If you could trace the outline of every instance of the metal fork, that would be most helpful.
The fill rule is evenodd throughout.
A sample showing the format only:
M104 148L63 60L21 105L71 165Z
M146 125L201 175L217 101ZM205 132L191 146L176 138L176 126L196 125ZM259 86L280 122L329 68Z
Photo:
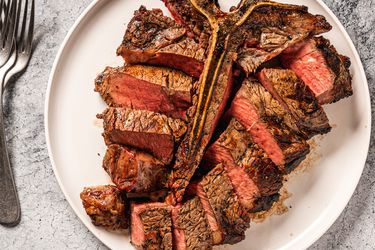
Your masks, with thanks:
M5 18L2 27L9 25L9 32L1 33L0 44L7 45L2 47L11 48L8 55L4 53L9 50L3 50L4 54L0 53L0 63L7 55L7 60L2 66L0 70L0 146L0 224L7 226L14 226L19 223L21 211L17 192L11 167L7 150L3 116L3 94L4 90L7 86L10 79L17 74L23 72L29 63L32 52L33 31L34 27L35 4L33 0L31 2L31 10L29 14L29 1L15 0L1 0L1 7L5 6ZM21 13L22 5L24 10L21 19ZM19 33L19 28L21 28Z

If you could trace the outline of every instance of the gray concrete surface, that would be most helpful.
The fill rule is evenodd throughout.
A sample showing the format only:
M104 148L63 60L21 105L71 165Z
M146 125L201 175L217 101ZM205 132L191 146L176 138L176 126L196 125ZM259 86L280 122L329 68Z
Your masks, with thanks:
M79 15L91 1L87 0L38 0L37 5L36 34L38 38L38 44L30 66L27 71L9 91L6 97L6 123L11 159L13 164L22 206L22 220L20 225L15 228L9 229L0 226L0 249L107 249L86 228L75 215L60 190L52 171L46 148L43 121L45 91L50 71L54 58L61 43L68 30ZM375 249L375 140L372 140L371 147L365 170L355 194L341 216L325 235L310 248L313 249ZM375 0L325 0L347 29L357 48L363 61L371 90L373 101L375 98ZM374 100L371 107L375 110Z

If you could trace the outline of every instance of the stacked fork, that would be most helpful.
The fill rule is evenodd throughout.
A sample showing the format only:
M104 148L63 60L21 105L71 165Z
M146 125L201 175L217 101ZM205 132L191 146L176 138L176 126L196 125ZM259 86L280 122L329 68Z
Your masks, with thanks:
M35 4L33 0L29 4L29 0L1 0L0 3L0 224L7 226L14 226L19 223L21 214L19 200L9 159L5 134L3 114L3 94L8 85L10 79L24 71L29 63L32 52Z

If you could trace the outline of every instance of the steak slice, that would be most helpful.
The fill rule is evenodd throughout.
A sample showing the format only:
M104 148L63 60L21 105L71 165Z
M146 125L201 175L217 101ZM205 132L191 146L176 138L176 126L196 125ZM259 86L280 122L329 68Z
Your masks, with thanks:
M164 203L131 203L131 241L136 249L152 250L156 249L173 250L171 210L172 208Z
M199 78L204 66L205 56L205 48L202 47L191 38L186 35L187 30L170 18L163 15L160 9L147 10L143 5L139 10L135 11L134 16L128 25L123 41L116 53L122 56L125 60L127 64L145 64L165 66L180 70L192 76Z
M280 170L269 158L262 148L253 142L251 136L241 124L236 119L232 119L227 129L222 134L218 140L207 150L205 157L206 161L205 165L216 165L222 163L225 168L242 205L250 211L259 211L265 207L269 208L275 200L264 198L273 196L278 194L282 186L283 178L283 174ZM267 200L272 203L266 205Z
M108 108L98 117L104 120L104 135L107 145L114 144L120 144L142 150L151 154L164 163L168 164L172 161L175 143L179 141L186 131L186 125L181 120L169 118L164 115L148 111L135 110L124 108Z
M123 190L129 193L149 193L161 190L165 187L169 172L164 164L150 155L141 151L131 149L114 144L108 146L107 151L103 160L103 167L110 176L114 184L121 190Z
M175 118L186 119L186 114L187 110L192 104L193 86L194 82L193 78L186 75L182 72L166 68L162 68L149 66L135 65L116 68L107 67L104 72L99 75L95 82L95 90L100 93L107 104L112 107L122 107L152 111L165 114Z
M286 111L290 112L295 119L298 127L303 134L308 138L310 138L318 134L325 134L331 131L331 127L327 116L312 92L298 77L293 71L280 69L263 69L258 75L261 83L272 95Z
M245 72L249 75L255 72L258 67L263 63L277 56L286 49L305 39L310 36L321 34L329 31L332 27L322 15L313 15L308 12L308 8L304 6L279 4L275 6L266 6L258 7L251 15L246 24L246 41L243 47L239 52L238 63Z
M206 196L223 233L223 244L234 244L242 241L245 237L245 231L249 228L250 224L249 216L245 208L244 209L239 201L231 182L224 169L223 165L217 165L208 175L204 177L200 184L206 194Z
M192 249L212 249L213 242L212 237L212 233L206 218L205 211L201 202L199 198L196 197L186 202L181 206L175 207L172 211L172 217L174 229L175 249L179 250Z
M293 169L297 165L304 159L309 152L309 146L306 141L302 137L291 131L290 127L296 127L291 118L280 105L264 88L258 81L252 78L248 78L244 82L233 101L229 113L241 123L251 135L254 142L260 146L267 154L274 163L284 169L284 165L287 170Z
M90 216L92 223L96 226L100 226L105 228L109 230L120 230L127 229L129 225L129 221L127 216L125 204L126 200L125 196L121 194L120 190L115 187L110 185L105 186L89 187L85 187L83 191L80 195L82 202L87 214Z
M296 46L289 49L282 54L282 60L285 67L293 70L305 83L312 90L319 101L320 104L327 104L336 102L353 94L352 83L352 79L349 68L351 64L350 59L344 56L340 55L327 39L320 37L302 42Z

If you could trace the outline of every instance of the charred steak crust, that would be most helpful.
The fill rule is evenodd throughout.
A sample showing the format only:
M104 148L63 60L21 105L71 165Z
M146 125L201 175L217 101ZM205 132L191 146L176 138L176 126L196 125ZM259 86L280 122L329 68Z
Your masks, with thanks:
M192 104L192 97L193 93L194 79L177 70L167 68L138 65L113 68L108 67L98 76L95 82L95 91L99 92L106 103L111 107L123 107L157 112L165 114L175 118L186 119L186 114L187 110Z
M150 203L146 204L132 204L132 213L140 213L135 215L140 217L136 222L132 214L132 226L131 230L134 230L137 226L137 231L136 233L132 231L132 242L137 249L152 250L156 249L171 250L173 249L172 231L171 208L170 206L164 205L157 203ZM139 239L134 239L139 236L134 234L142 233L145 234L141 237L144 241L138 242Z
M168 170L164 164L150 155L146 153L114 144L109 145L103 160L103 167L109 175L118 188L129 193L149 193L161 190L165 188L166 182L169 174Z
M278 6L266 6L257 8L253 13L246 24L246 40L244 46L240 49L237 62L248 75L255 72L258 67L263 63L277 56L286 49L305 39L310 36L316 35L327 32L332 28L323 16L309 14L305 6L289 5L282 5Z
M90 216L92 223L96 226L100 226L105 228L109 230L120 230L127 229L129 225L129 219L126 210L126 198L120 191L117 187L109 185L104 186L90 187L85 187L83 191L80 195L82 202L87 214Z
M223 231L224 237L223 244L234 244L243 240L245 236L244 232L249 228L249 216L246 211L241 205L229 179L226 175L223 165L219 165L201 180L201 185L206 194L210 204Z
M128 64L145 64L165 66L180 70L192 76L199 78L204 66L204 62L206 58L206 49L186 35L186 29L170 18L163 15L162 11L158 9L148 10L143 6L135 12L134 16L128 25L123 41L116 53L122 56Z
M286 111L292 114L296 121L296 124L303 135L307 138L311 138L318 134L325 134L331 131L328 118L326 114L311 90L303 83L293 71L280 69L263 69L258 75L261 83L272 95Z
M204 250L212 249L213 242L212 237L212 233L207 221L204 209L202 204L199 198L196 197L184 203L178 210L178 216L174 227L179 229L183 231L185 236L185 243L186 249L200 249Z
M167 165L172 161L174 150L174 144L179 141L186 131L186 124L180 120L169 118L167 116L152 112L139 110L135 110L124 108L108 108L100 115L97 116L104 120L104 137L108 145L113 144L119 144L143 150L153 155Z

